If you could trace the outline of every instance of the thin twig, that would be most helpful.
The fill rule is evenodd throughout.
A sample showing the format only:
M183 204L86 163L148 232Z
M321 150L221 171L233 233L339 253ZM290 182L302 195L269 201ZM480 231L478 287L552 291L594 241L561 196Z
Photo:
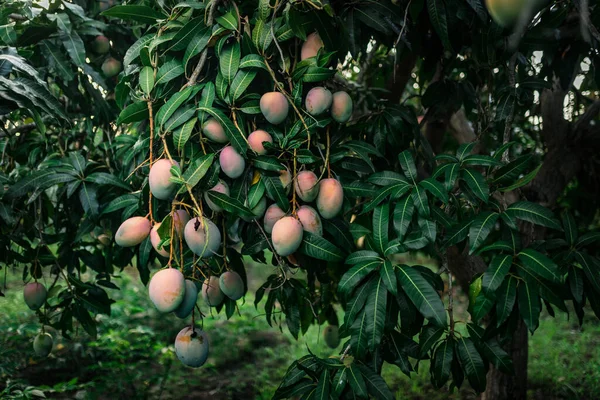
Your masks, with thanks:
M195 85L200 73L203 68L207 58L208 52L208 47L203 50L200 59L189 80L188 81L185 86L191 86ZM211 28L214 22L214 12L217 7L220 0L213 0L209 7L210 7L207 23L207 27Z

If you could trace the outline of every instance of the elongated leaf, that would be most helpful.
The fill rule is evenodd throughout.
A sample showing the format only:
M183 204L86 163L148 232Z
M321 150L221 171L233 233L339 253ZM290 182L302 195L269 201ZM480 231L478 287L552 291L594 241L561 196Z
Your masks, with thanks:
M365 261L355 265L343 275L338 285L338 291L342 296L347 297L362 280L367 277L370 273L383 264L382 259L377 259L370 261Z
M311 257L326 261L343 261L344 255L342 251L330 242L320 236L319 236L306 231L303 234L303 240L298 251L303 254L307 255Z
M449 335L435 350L432 361L432 365L430 368L432 385L437 388L442 387L449 379L451 371L451 367L454 355L454 350L455 342Z
M485 365L471 338L459 337L456 346L459 360L462 367L472 388L478 392L483 392L486 387L486 372Z
M578 231L576 222L571 213L565 211L562 215L562 224L565 234L567 242L571 245L575 244L578 237Z
M444 332L444 328L436 326L432 324L427 324L421 331L419 338L419 357L421 358L426 356L429 351L439 339L440 339Z
M352 364L348 370L348 381L353 392L359 397L367 397L367 388L361 372L356 364Z
M170 97L168 101L160 108L155 118L157 126L162 127L165 123L175 112L179 107L187 101L192 93L192 87L187 87L181 91L176 93Z
M386 259L379 271L381 278L387 289L393 296L397 296L398 291L397 288L397 279L392 262Z
M502 163L496 159L490 156L484 155L479 155L469 155L463 159L463 165L469 165L488 166L493 167L502 165Z
M502 325L508 318L512 312L517 296L517 278L512 276L508 276L496 292L497 297L496 304L497 322L497 326Z
M558 267L551 259L535 250L529 248L522 251L518 254L518 259L522 262L521 267L536 275L537 275L552 282L560 282L561 278L558 271Z
M465 221L458 224L447 230L446 235L446 240L443 245L443 247L448 247L456 244L461 242L466 239L469 233L470 227L473 221Z
M514 183L513 184L506 187L499 188L498 190L502 192L508 192L524 186L531 182L537 175L542 166L542 164L540 164L532 171L526 175L522 177Z
M409 227L412 217L414 209L414 200L409 196L407 196L397 202L394 210L393 219L394 228L399 239L402 239L406 233Z
M350 254L345 260L345 264L354 265L363 262L378 261L384 261L379 254L373 251L367 250L361 250Z
M31 191L41 191L58 184L65 183L75 180L75 178L72 174L59 173L55 170L51 169L45 169L37 171L31 173L13 185L8 188L3 197L8 200L23 196L24 195Z
M256 76L257 72L252 70L239 70L232 81L230 86L230 90L231 100L234 101L243 95L248 87L252 82Z
M175 146L180 152L184 147L190 137L194 127L197 121L196 117L189 120L185 123L179 128L173 132L173 142Z
M184 73L184 68L179 61L174 59L167 62L162 65L158 70L156 75L155 86L163 85L176 78Z
M575 256L577 260L583 269L585 275L588 281L593 288L600 294L600 263L596 259L592 257L588 254L583 252L576 252Z
M202 107L198 107L198 110L209 114L213 117L220 123L232 145L240 154L245 155L248 145L246 138L241 130L228 118L220 111L216 109L212 108Z
M487 204L489 197L489 187L483 176L478 171L471 169L466 168L461 171L461 176L471 191L480 199Z
M369 395L373 398L381 400L394 400L395 398L386 383L381 376L371 369L365 365L359 365L359 369L363 377L366 384Z
M117 177L111 174L103 172L96 172L87 176L85 179L88 182L95 183L99 185L109 185L116 186L122 188L126 190L130 190L129 186Z
M495 292L497 288L501 285L509 271L512 264L512 257L508 255L496 255L491 261L482 278L482 290L485 291Z
M224 77L228 84L230 84L234 78L239 68L240 58L241 52L239 43L236 41L231 44L227 45L223 47L219 55L219 59L220 71L223 77Z
M407 295L413 303L419 310L422 315L436 325L445 327L447 323L447 315L443 304L438 294L428 281L414 268L402 265L396 268L397 277L402 287Z
M152 67L146 66L140 72L139 79L139 83L141 88L144 93L149 94L152 90L154 86L154 71Z
M452 46L449 37L447 19L447 14L445 5L443 0L427 0L427 6L430 20L434 28L444 47L448 51L453 52Z
M145 24L154 24L156 20L165 19L166 17L161 13L148 6L132 5L119 5L117 6L113 6L100 14L104 16L136 21Z
M493 338L489 339L485 339L485 330L482 328L473 324L467 324L467 329L478 350L483 353L488 360L501 371L507 374L514 374L514 370L512 360L509 354L504 351L496 339Z
M215 156L214 154L210 154L201 156L194 161L187 169L184 173L182 177L190 188L192 188L197 185L207 172L212 164Z
M509 206L505 212L510 217L520 219L539 225L559 230L562 229L558 221L550 210L538 204L526 201L520 201Z
M427 195L424 189L415 185L411 195L415 206L420 216L425 217L429 217L430 213L430 209Z
M438 182L432 178L428 178L422 181L418 184L425 189L445 204L447 204L449 199L448 200L448 195L443 185Z
M117 124L137 122L147 119L149 116L149 112L147 103L142 101L131 104L121 111L117 120Z
M371 287L375 284L376 276L373 276L369 281L359 286L356 290L354 294L346 304L345 311L344 319L344 323L348 326L352 326L354 324L356 316L360 313L364 306L369 293L371 293Z
M399 154L398 157L400 164L405 176L414 183L416 183L417 174L417 170L411 153L407 150Z
M127 194L118 197L113 200L102 210L102 214L104 214L119 210L121 209L135 206L139 204L139 196L132 194Z
M373 215L373 238L377 248L383 255L387 246L388 240L389 218L389 203L385 203L380 206L375 208Z
M211 201L224 210L237 216L242 217L254 218L255 217L254 213L250 209L246 207L239 201L227 195L213 190L210 190L205 193Z
M367 322L366 331L368 344L369 348L374 349L380 344L383 334L385 322L387 299L387 291L383 279L379 278L374 286L372 291L368 296L365 306L366 322Z
M492 231L497 220L500 214L492 212L483 212L475 218L470 226L469 231L469 246L470 244L469 254L473 254L483 243L488 236Z
M60 38L68 54L72 60L77 66L82 67L85 65L85 49L83 41L79 35L73 31L71 32L61 32Z
M524 322L532 334L536 330L539 325L539 317L541 310L541 304L537 286L531 282L521 281L518 286L518 302L520 315L522 316Z
M196 35L192 38L187 46L183 59L183 69L187 68L188 63L190 59L199 54L204 50L209 42L211 35L211 31L209 27L205 27L194 34Z
M240 69L258 68L260 69L267 70L264 59L263 57L257 54L249 54L241 59L239 66Z

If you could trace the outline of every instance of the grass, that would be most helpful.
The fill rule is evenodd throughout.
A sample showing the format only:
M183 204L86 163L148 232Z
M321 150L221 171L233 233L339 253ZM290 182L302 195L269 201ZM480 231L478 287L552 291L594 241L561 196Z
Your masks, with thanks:
M319 327L313 326L299 341L295 341L284 326L283 333L276 327L269 327L262 313L262 304L257 311L249 294L245 303L239 302L239 313L227 321L223 313L214 316L200 301L202 311L208 316L204 320L204 327L210 338L210 357L201 369L186 368L176 360L172 344L177 333L188 323L173 316L157 314L149 300L146 291L133 271L125 270L120 281L121 290L110 293L116 300L110 317L98 315L99 333L97 340L91 340L81 329L71 340L59 339L51 356L45 360L35 360L31 341L40 328L35 316L23 303L18 275L9 275L9 286L5 297L0 300L0 398L10 398L9 393L16 394L16 398L34 398L42 392L49 398L106 399L124 398L133 399L179 399L186 398L209 399L270 399L290 363L307 353L307 347L321 357L338 354L341 349L331 350L324 344ZM529 377L531 399L581 399L600 398L600 325L594 316L586 316L584 327L580 329L573 315L571 321L563 314L554 319L546 315L542 319L540 327L530 341ZM437 391L429 385L428 362L422 362L411 380L393 366L384 366L383 376L394 389L398 398L438 400L476 398L467 384L459 392ZM262 282L272 270L269 266L256 266L251 269L251 289Z

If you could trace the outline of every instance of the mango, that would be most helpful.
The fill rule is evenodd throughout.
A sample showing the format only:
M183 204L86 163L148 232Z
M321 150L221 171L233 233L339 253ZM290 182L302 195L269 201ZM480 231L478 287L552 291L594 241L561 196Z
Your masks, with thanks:
M262 113L267 120L269 122L275 125L282 123L287 117L289 110L289 104L286 97L281 92L268 92L263 95L260 100L260 108Z
M223 273L219 279L219 285L222 292L228 297L233 300L238 300L243 296L244 292L244 286L243 281L241 277L237 272L232 271L228 271Z
M272 233L273 227L276 222L280 219L285 216L286 213L276 204L272 204L272 205L268 207L265 213L263 223L264 229L266 233Z
M263 155L267 153L267 150L263 147L263 142L273 143L272 136L267 132L263 130L256 130L249 135L248 138L249 147L255 152L260 155Z
M217 143L223 144L230 142L221 124L217 120L213 118L209 118L204 124L202 128L203 134L209 139Z
M324 45L318 33L314 32L308 35L307 39L304 43L301 50L301 60L304 60L308 58L313 57L317 55L319 50L324 47Z
M217 306L223 302L224 298L224 293L221 291L219 278L215 276L211 276L208 281L205 280L202 286L202 296L204 300L208 305L212 307Z
M175 351L178 359L185 365L194 368L200 367L207 361L209 350L209 343L207 334L203 331L189 326L182 329L178 334L175 340Z
M303 230L319 236L323 236L323 226L320 218L316 210L308 205L303 205L298 209L297 214L298 218L302 225Z
M345 123L351 118L353 110L353 102L350 96L346 92L342 91L338 91L333 94L333 99L331 109L331 115L334 120L339 123Z
M185 282L185 293L183 299L181 303L174 311L174 313L178 318L183 319L187 318L192 312L196 304L198 295L198 289L196 285L193 281L186 279Z
M116 76L121 70L122 66L121 62L112 57L107 57L109 58L106 58L101 66L101 69L104 75L108 78L110 78Z
M321 181L319 185L319 192L316 201L317 208L321 216L325 219L329 219L333 218L339 214L342 208L343 202L343 189L339 181L333 178L329 178Z
M147 238L150 233L152 227L150 222L147 218L138 216L136 217L131 217L123 222L118 229L115 235L115 241L117 245L124 247L130 247L138 245Z
M202 224L200 223L200 219L198 218L191 219L186 225L184 231L184 236L186 243L193 253L201 257L206 258L212 257L215 254L219 253L221 244L221 233L215 224L207 218L202 217Z
M316 116L323 114L327 110L332 106L333 98L332 94L327 88L321 87L313 87L308 93L305 100L305 107L309 114Z
M180 209L175 211L172 215L172 219L174 224L175 231L179 237L183 236L185 226L190 219L189 213L186 210Z
M503 27L508 27L514 25L518 20L521 13L526 12L527 0L485 0L485 4L491 17L497 24Z
M272 239L274 250L281 256L287 256L295 252L299 247L302 241L303 235L303 228L301 223L295 218L291 216L280 218L274 225L272 232Z
M166 244L162 247L159 250L158 245L160 244L161 240L161 239L158 233L158 229L160 228L161 224L160 222L154 225L150 233L150 240L153 247L158 254L164 257L168 257L169 253L168 248L169 248L168 244Z
M337 348L340 344L339 329L337 326L331 325L327 325L323 331L323 334L324 340L327 346L333 349Z
M97 54L105 54L109 52L110 50L110 42L108 38L102 35L100 35L95 37L92 43L92 50Z
M151 193L155 197L160 200L169 200L172 196L177 186L176 184L170 181L170 179L173 175L171 174L170 170L173 165L180 165L175 161L172 162L167 159L161 159L154 162L150 170L148 179Z
M229 196L230 192L229 186L223 181L219 181L214 187L209 190L211 191L215 191L226 195ZM216 212L220 212L224 210L223 209L210 200L208 195L209 194L205 193L204 198L210 209L211 209Z
M223 148L220 154L219 159L220 166L222 171L230 178L235 179L239 177L243 174L245 167L245 160L232 146L228 146Z
M315 173L311 171L306 170L298 173L296 179L294 183L296 193L303 201L307 202L311 202L315 200L318 194L319 190L318 178Z
M33 345L35 354L41 358L45 358L51 353L53 345L53 340L52 336L48 333L39 333L34 339Z
M179 307L183 301L186 289L185 279L183 275L178 269L172 268L168 268L160 270L154 274L150 281L148 288L149 292L149 297L159 312L166 313L173 311Z
M47 291L45 287L42 283L36 282L30 282L24 286L23 292L24 300L28 307L32 310L37 310L41 308L45 302L47 297Z

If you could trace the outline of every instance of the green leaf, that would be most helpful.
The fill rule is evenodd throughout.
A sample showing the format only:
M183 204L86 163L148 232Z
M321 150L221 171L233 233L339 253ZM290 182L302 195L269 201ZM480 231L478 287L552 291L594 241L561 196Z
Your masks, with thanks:
M551 211L544 207L538 204L526 201L519 201L509 206L505 212L510 217L519 219L550 228L561 230L560 224Z
M228 195L211 190L210 190L205 193L209 199L218 206L227 212L234 214L235 216L244 217L255 218L254 213L250 209L246 207L238 200L228 196Z
M240 48L240 44L236 40L231 44L223 46L219 55L219 59L220 71L223 77L224 77L228 84L230 84L234 78L239 68L241 52Z
M524 186L526 185L534 179L541 168L543 164L540 164L532 171L526 175L521 178L513 184L507 187L499 188L498 190L502 192L506 192L511 191Z
M373 216L373 238L378 250L383 254L384 254L388 241L389 219L389 205L390 204L386 203L374 209Z
M334 76L337 70L322 67L310 66L302 76L302 82L320 82L328 80Z
M100 14L104 16L136 21L141 23L150 25L154 24L157 20L161 20L167 18L163 14L148 6L132 5L118 5L112 7Z
M329 400L330 394L330 388L329 371L328 369L324 369L321 375L315 390L314 396L312 396L312 399L319 400Z
M518 298L519 310L524 322L532 334L533 334L539 325L539 317L541 310L541 302L538 293L538 289L536 285L530 282L523 280L518 284Z
M53 169L42 169L44 170L35 171L30 173L13 185L9 186L8 190L4 194L4 198L8 200L23 196L24 195L31 191L41 191L61 183L69 182L75 180L75 178L72 174L60 173Z
M489 187L483 176L478 171L471 169L466 168L461 171L461 176L471 191L480 199L487 204L489 195Z
M156 115L155 121L157 126L162 127L166 121L170 118L181 105L187 101L192 93L192 87L186 87L185 89L172 95L169 99L159 110Z
M417 171L416 166L412 155L407 149L398 155L399 162L405 176L416 185Z
M139 78L139 83L141 88L144 93L149 94L152 90L154 86L154 71L152 67L146 66L140 71Z
M428 352L441 337L444 333L446 329L429 324L424 326L419 336L419 358L423 358L426 357Z
M265 62L263 57L257 54L249 54L241 59L239 66L240 69L258 68L260 69L267 70Z
M473 165L493 167L502 165L502 163L494 158L490 156L484 155L469 155L463 159L462 164L465 165Z
M155 86L163 85L176 78L184 73L184 68L178 60L174 59L163 64L158 70L156 76Z
M393 394L390 390L386 383L380 375L365 365L359 365L358 367L366 384L368 392L373 398L380 400L394 400L395 398ZM360 396L356 391L355 389L355 395Z
M446 248L461 242L466 239L469 233L470 227L473 221L464 221L456 225L446 231L446 240L442 246Z
M69 63L61 51L49 40L43 40L40 44L45 55L47 60L49 61L50 66L54 68L56 72L64 81L68 83L73 79L75 75L70 66Z
M600 232L589 232L582 235L581 236L577 241L575 245L577 248L587 246L593 243L600 241Z
M352 390L356 396L361 397L367 397L367 387L361 371L357 365L358 364L352 364L348 369L348 381Z
M170 45L169 50L175 51L179 51L188 48L189 44L194 40L199 33L204 32L207 28L204 24L202 18L196 18L188 21L176 34L172 40L172 42Z
M195 160L190 165L185 172L182 177L188 186L192 188L196 186L208 171L214 160L215 154L207 154L199 157Z
M222 112L218 110L213 108L203 107L198 107L198 110L209 114L213 117L220 123L232 145L236 150L236 151L242 155L245 155L248 147L248 144L243 132L235 126L231 120L225 116Z
M498 327L504 323L509 317L512 312L517 296L517 278L509 275L496 292L497 298L496 303L497 325Z
M434 243L436 239L437 231L437 230L435 222L429 220L424 218L419 218L418 220L418 224L421 231L423 235L430 243Z
M382 171L380 172L374 173L369 176L367 180L370 183L380 186L387 186L399 184L408 184L407 179L400 174L396 172L390 171Z
M143 101L140 102L132 103L124 109L121 112L116 122L118 124L125 124L142 121L149 118L149 113L148 104Z
M353 265L358 264L363 262L378 261L382 262L383 260L379 254L374 251L366 250L361 250L350 254L345 260L345 264L349 265Z
M393 296L397 296L398 291L397 288L397 278L395 274L393 265L390 260L385 260L379 271L381 278L385 285L387 289Z
M85 180L88 182L95 183L99 185L110 185L122 188L126 190L132 189L125 183L114 175L108 173L102 172L96 172L86 176Z
M464 143L459 146L457 150L456 155L457 159L462 162L468 156L471 154L477 142L471 142L467 143Z
M574 218L570 212L566 211L562 215L562 224L565 234L567 242L571 245L575 244L578 237L578 230L576 222Z
M456 344L458 357L462 368L463 369L472 388L480 393L486 390L486 369L483 361L473 342L470 338L459 337Z
M333 392L333 398L340 398L347 384L348 380L347 376L349 368L342 368L344 369L339 369L335 375L333 380L333 384L331 388ZM269 0L260 0L264 2Z
M234 102L241 96L245 93L247 88L252 82L256 76L257 72L253 70L242 70L240 69L237 73L230 86L230 90L231 100Z
M482 290L469 305L469 310L471 314L472 320L477 323L488 314L493 307L494 303L494 299L487 295ZM491 292L490 295L494 295Z
M492 231L499 216L499 214L494 212L487 212L487 211L479 214L473 221L470 226L469 233L469 254L473 254L483 243L488 236Z
M125 208L135 206L139 204L139 196L132 194L127 194L118 197L114 199L103 209L102 214L106 214L115 211Z
M183 124L180 128L173 132L173 142L176 148L180 151L182 151L185 145L189 139L197 120L195 116Z
M420 216L425 217L429 217L430 213L430 209L427 195L424 189L418 186L415 186L412 192L411 196L415 205Z
M409 184L404 182L398 184L384 187L379 190L370 202L366 203L362 210L362 214L365 214L373 209L387 197L390 196L393 198L400 198L413 187Z
M434 352L430 369L431 375L431 380L434 387L441 388L448 380L450 376L452 363L454 354L455 341L449 336L441 342Z
M83 208L85 212L93 216L97 215L99 210L99 205L97 197L97 188L91 185L88 185L84 183L79 191L79 198Z
M348 297L355 287L374 270L384 264L380 258L375 260L362 262L355 265L342 276L338 285L338 291L343 297Z
M381 341L385 324L386 309L387 301L387 291L382 279L380 277L373 288L372 292L368 295L364 311L366 315L366 330L368 345L370 349L374 349L378 347Z
M600 294L600 263L596 259L592 257L588 254L583 252L576 252L575 256L577 260L581 266L588 281L595 290Z
M453 52L452 46L449 37L447 19L446 8L443 0L427 0L427 6L430 20L434 29L441 41L444 47L448 51Z
M419 185L428 191L437 198L445 204L447 204L449 199L448 194L444 188L444 186L432 178L428 178L418 183Z
M558 267L550 258L530 248L527 248L519 253L517 257L522 263L521 267L540 277L556 283L561 281L561 277L559 276Z
M509 271L512 264L512 257L508 255L495 255L492 259L482 278L482 290L485 292L495 292L497 288L501 285Z
M319 236L306 231L303 232L303 240L298 251L301 253L317 259L328 261L341 261L344 259L344 255L342 251L330 242Z
M267 171L281 171L285 168L277 158L273 156L256 156L253 161L255 167Z
M199 54L205 49L209 42L211 37L211 30L209 27L205 27L200 30L196 32L194 37L192 38L187 46L183 59L183 69L186 69L190 59Z
M409 196L407 196L397 202L394 211L393 218L393 222L394 228L397 234L399 239L403 238L407 231L411 222L414 209L414 200Z
M402 265L396 268L397 277L402 287L407 295L423 316L429 320L437 326L441 326L445 327L447 324L447 315L443 304L438 294L428 281L414 268Z
M484 329L473 324L467 324L467 329L478 350L483 353L488 360L501 371L507 374L514 374L514 370L512 360L509 354L504 351L496 339L485 339L485 333Z
M180 126L191 119L196 113L195 107L192 105L188 105L178 108L176 111L164 124L162 131L165 132L172 132Z
M233 11L230 11L225 14L216 18L216 20L223 28L234 31L237 31L238 27L237 20L238 20L236 16Z
M60 33L60 38L68 54L73 61L77 66L82 67L86 64L85 59L85 48L82 38L74 31L69 33L63 32Z

